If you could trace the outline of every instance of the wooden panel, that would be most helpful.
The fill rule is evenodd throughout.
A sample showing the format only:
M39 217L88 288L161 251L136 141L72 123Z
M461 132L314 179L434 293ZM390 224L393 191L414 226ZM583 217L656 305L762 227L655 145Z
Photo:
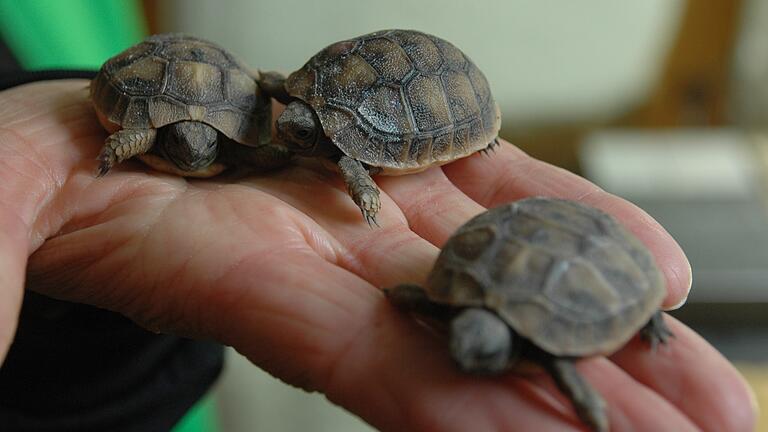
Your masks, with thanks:
M710 2L689 1L681 23L679 35L668 56L660 81L645 104L626 118L623 124L641 127L689 126L708 126L723 125L726 121L726 107L730 67L741 14L741 0Z

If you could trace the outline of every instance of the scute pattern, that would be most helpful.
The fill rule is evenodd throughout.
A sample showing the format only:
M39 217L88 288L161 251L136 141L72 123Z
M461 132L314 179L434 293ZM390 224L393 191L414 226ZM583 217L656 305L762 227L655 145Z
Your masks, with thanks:
M398 171L414 171L469 155L485 148L497 137L500 126L499 108L492 96L486 79L476 66L457 48L445 40L416 31L391 30L377 32L333 44L321 51L287 79L286 88L290 94L310 104L316 111L326 134L346 154L370 165ZM353 113L340 124L335 112ZM378 149L365 148L371 146L386 146Z
M407 118L406 109L400 95L399 89L386 86L379 86L368 93L361 102L357 110L359 114L373 124L377 124L382 132L390 134L396 134L400 131L409 131L411 127L410 123Z
M269 99L264 96L245 68L230 54L214 44L197 38L175 34L164 34L149 37L143 42L111 58L104 64L91 85L91 97L97 107L109 121L125 128L157 128L182 120L195 120L204 122L215 128L228 137L240 143L258 145L267 140L271 116L269 109Z
M168 82L165 89L167 94L176 99L197 105L213 104L224 101L222 85L222 77L221 70L217 67L203 63L197 63L182 61L176 61L171 65L169 72Z
M445 244L427 284L427 292L434 301L456 305L465 305L467 282L457 283L454 277L445 277L466 272L472 275L482 289L485 307L495 311L518 333L552 354L580 356L612 352L625 343L657 311L666 292L662 276L647 249L615 220L599 210L569 201L547 198L530 198L490 210L467 223ZM488 241L487 229L499 234Z

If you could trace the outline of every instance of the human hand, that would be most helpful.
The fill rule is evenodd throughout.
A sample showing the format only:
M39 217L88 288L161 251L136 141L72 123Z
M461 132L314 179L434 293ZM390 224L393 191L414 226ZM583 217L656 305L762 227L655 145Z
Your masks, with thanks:
M189 180L153 172L139 163L127 161L99 180L94 177L95 159L105 137L86 98L85 81L70 80L32 84L0 93L0 275L0 359L11 343L25 282L28 288L65 300L88 303L122 313L149 329L218 341L235 347L255 364L292 385L322 393L381 430L456 430L561 431L583 429L571 406L544 374L483 379L460 374L451 362L445 342L426 332L386 302L378 289L404 282L423 283L443 242L461 224L486 208L535 194L578 199L615 215L653 251L667 279L669 293L664 303L668 308L684 299L690 284L690 265L673 239L643 211L574 175L531 158L507 144L490 157L477 155L415 175L377 178L383 206L377 219L382 228L370 229L345 191L339 175L299 166L261 175L208 180ZM593 358L580 362L579 369L606 399L612 430L747 431L754 427L754 402L737 371L703 339L668 315L666 321L677 337L654 354L636 339L610 358Z

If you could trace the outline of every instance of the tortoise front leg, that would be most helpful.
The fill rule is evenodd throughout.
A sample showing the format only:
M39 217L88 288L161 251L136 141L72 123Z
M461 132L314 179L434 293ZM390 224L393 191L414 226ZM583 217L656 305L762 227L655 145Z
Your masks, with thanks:
M377 186L371 177L367 169L360 162L345 155L337 162L341 173L347 186L349 193L353 200L358 206L369 225L378 225L376 221L376 215L380 209L381 205L379 197L380 193Z
M578 415L593 431L600 432L607 432L609 429L608 421L605 411L605 403L602 398L582 376L578 373L573 360L569 359L552 357L552 358L543 362L543 366L548 370L560 390L571 400Z
M98 157L99 165L95 176L99 177L104 176L114 165L134 156L145 153L153 146L157 132L155 129L123 129L114 133L107 138L104 146Z

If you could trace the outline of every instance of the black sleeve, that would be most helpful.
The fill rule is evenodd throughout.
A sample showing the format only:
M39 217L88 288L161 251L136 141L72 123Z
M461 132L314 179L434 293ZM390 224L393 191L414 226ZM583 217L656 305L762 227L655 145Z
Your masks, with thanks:
M223 347L217 344L148 332L121 315L90 306L54 300L30 291L26 291L16 336L0 372L0 431L168 431L208 389L219 375L223 364ZM59 71L17 72L0 76L0 89L40 80L70 78L92 78L93 71Z

